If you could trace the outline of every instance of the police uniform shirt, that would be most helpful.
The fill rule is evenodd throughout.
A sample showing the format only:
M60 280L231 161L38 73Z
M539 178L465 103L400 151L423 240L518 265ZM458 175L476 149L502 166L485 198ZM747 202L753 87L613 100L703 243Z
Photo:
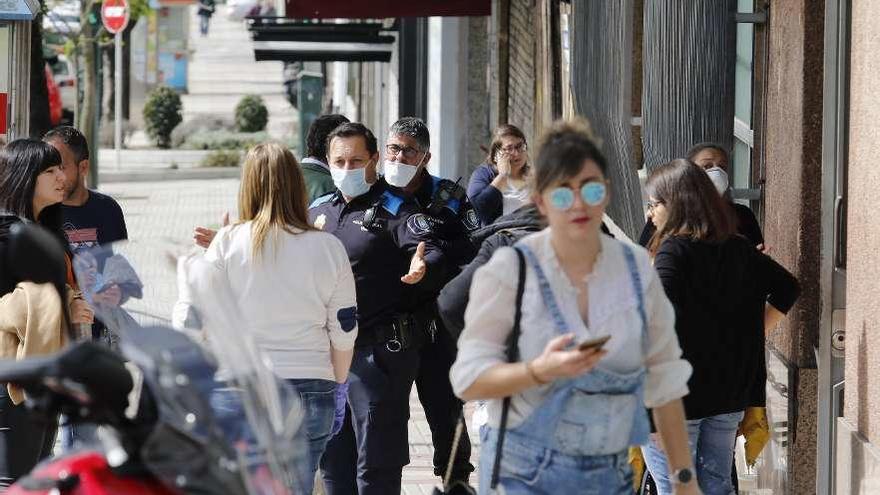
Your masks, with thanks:
M380 180L365 194L346 203L339 191L318 198L309 210L310 220L316 227L339 238L345 246L355 278L359 328L366 334L372 326L389 324L393 315L410 311L413 306L410 287L399 279L408 273L412 256L420 242L426 242L425 259L427 266L425 277L416 285L420 290L439 291L445 278L445 262L440 243L430 223L424 222L418 215L417 205L391 193L384 181Z
M468 199L464 188L451 180L435 177L423 170L423 178L419 188L412 197L421 212L415 221L429 225L439 238L451 264L457 266L462 266L470 262L477 250L470 240L470 234L480 228L480 224L477 213ZM388 187L395 195L404 196L400 189Z

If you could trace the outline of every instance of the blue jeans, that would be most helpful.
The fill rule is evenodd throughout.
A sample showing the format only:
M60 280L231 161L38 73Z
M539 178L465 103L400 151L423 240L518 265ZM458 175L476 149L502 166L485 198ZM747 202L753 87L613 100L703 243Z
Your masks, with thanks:
M704 495L731 495L735 494L731 479L731 468L733 460L737 428L743 417L743 411L687 421L690 448L694 461L698 483ZM656 484L658 495L668 495L673 493L666 456L660 445L658 435L652 435L651 443L642 449L646 464Z
M302 481L306 484L304 492L308 494L312 493L315 474L322 455L330 438L335 415L336 401L335 393L337 386L336 382L319 379L290 379L286 381L298 392L305 416L304 420L305 434L308 442L309 456L308 476Z
M505 435L498 490L506 495L557 495L568 494L591 495L632 495L633 473L628 461L628 451L624 450L616 454L575 456L562 453L525 438L509 430ZM490 484L497 443L497 430L485 425L479 429L482 445L480 454L479 493L485 495L492 493Z

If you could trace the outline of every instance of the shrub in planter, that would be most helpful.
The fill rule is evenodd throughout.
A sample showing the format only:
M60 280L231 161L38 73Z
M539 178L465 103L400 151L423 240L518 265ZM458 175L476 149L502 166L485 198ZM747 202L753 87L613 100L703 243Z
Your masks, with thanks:
M220 115L208 114L202 114L187 120L175 127L171 134L171 146L174 148L180 148L193 136L202 133L206 133L220 131L229 131L234 129L234 124L231 118Z
M241 153L236 150L215 150L205 156L200 162L200 166L205 167L238 167L241 160Z
M262 132L251 133L237 132L232 132L223 130L211 131L204 130L196 132L186 138L184 143L180 147L184 149L207 150L228 150L232 149L245 150L259 143L264 142L269 139L268 133Z
M170 145L170 136L173 130L182 120L182 105L180 97L175 91L167 87L161 86L150 93L144 106L143 113L148 135L155 140L158 147L167 149Z
M268 120L268 110L260 96L254 95L245 95L239 102L235 110L235 121L237 129L241 132L259 132L265 130Z

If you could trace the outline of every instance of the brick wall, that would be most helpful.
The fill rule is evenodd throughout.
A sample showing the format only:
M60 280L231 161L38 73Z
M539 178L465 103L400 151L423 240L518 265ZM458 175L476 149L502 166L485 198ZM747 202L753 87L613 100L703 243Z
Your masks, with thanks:
M535 67L536 53L535 0L510 0L509 43L508 122L521 128L525 134L529 144L533 144L535 136L534 122L535 108Z

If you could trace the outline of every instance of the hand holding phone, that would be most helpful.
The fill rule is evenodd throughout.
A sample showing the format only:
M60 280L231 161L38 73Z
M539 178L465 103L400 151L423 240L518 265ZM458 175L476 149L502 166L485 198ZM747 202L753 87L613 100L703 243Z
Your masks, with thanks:
M584 351L592 349L599 350L610 340L611 336L609 335L605 335L592 339L588 339L577 344L577 350Z

